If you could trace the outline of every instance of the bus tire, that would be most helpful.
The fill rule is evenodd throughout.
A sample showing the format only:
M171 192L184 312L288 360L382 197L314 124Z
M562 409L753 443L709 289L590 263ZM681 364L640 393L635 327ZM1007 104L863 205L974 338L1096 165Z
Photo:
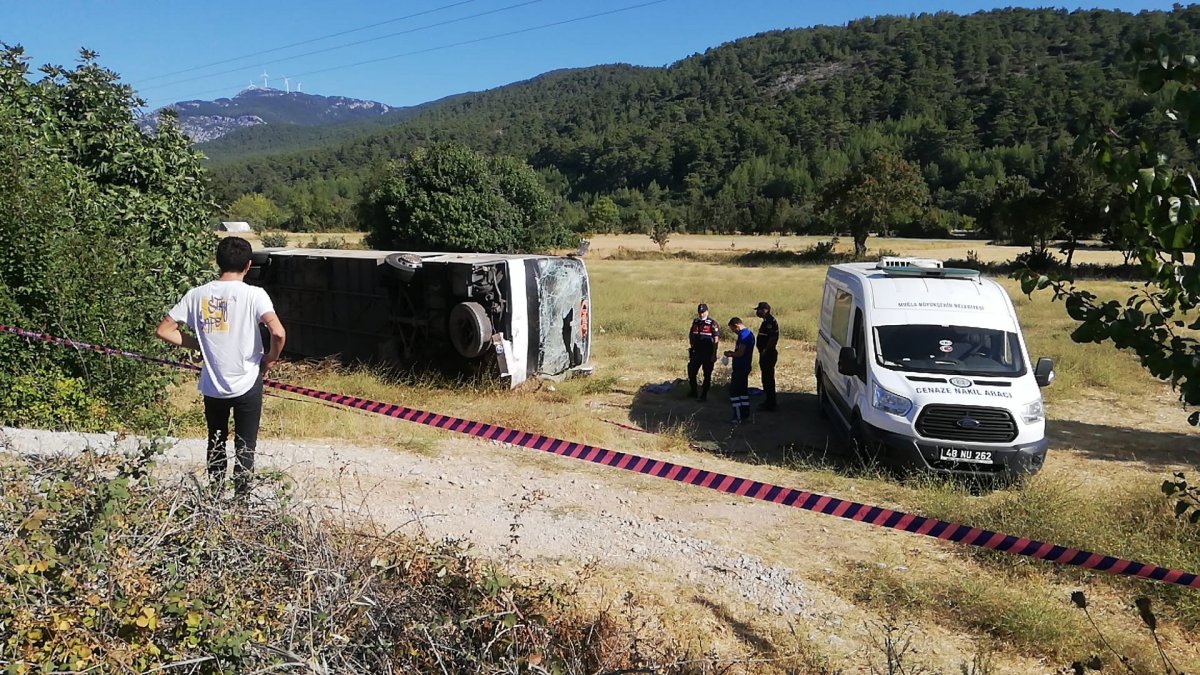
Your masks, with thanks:
M454 348L461 356L471 359L480 356L488 347L493 331L492 323L483 307L479 303L469 302L462 302L452 308L449 318L449 337Z

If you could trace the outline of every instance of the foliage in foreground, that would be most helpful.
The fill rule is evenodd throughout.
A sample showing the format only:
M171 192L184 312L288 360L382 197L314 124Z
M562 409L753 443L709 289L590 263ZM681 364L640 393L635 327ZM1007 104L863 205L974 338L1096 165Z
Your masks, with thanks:
M1089 604L1085 593L1081 591L1073 591L1070 597L1072 603L1084 613L1098 638L1098 642L1107 653L1103 656L1097 654L1093 655L1086 661L1074 661L1068 670L1075 675L1082 675L1088 671L1101 671L1106 660L1115 660L1127 670L1133 670L1132 659L1115 648L1098 625L1088 609ZM1141 622L1152 638L1162 669L1163 675L1184 675L1171 660L1164 649L1158 633L1158 621L1149 598L1139 596L1134 603Z
M153 447L143 447L135 454L85 452L78 457L3 457L0 475L0 665L8 674L50 671L135 672L169 668L186 673L253 672L299 667L322 673L497 672L590 672L647 665L612 617L603 613L585 621L569 610L572 587L522 583L476 560L457 542L429 544L374 531L331 526L310 510L289 503L287 484L278 480L258 489L275 488L275 498L224 503L186 476L171 486L151 478Z
M1145 369L1178 390L1181 401L1190 406L1200 405L1200 341L1195 336L1200 327L1195 311L1200 305L1200 265L1195 263L1200 252L1200 189L1190 167L1154 143L1149 135L1132 125L1120 131L1114 126L1104 128L1088 148L1095 165L1120 192L1108 209L1114 214L1120 246L1140 263L1145 285L1123 301L1106 301L1067 278L1026 272L1022 276L1022 288L1028 293L1049 287L1078 325L1071 337L1078 342L1111 342L1115 347L1134 351ZM1200 60L1166 44L1139 43L1130 50L1137 63L1137 80L1144 93L1168 102L1162 114L1189 139L1200 138ZM1187 418L1192 425L1200 424L1200 410Z
M132 110L142 103L87 51L76 69L44 66L41 79L34 80L20 48L0 44L0 252L0 323L151 353L163 346L152 336L152 328L185 288L210 273L213 236L207 225L213 210L197 155L172 122L162 125L154 136L144 135L134 124ZM0 341L0 406L0 423L51 427L98 428L109 418L125 419L161 396L167 375L157 368L131 361L89 356L58 347L31 345L5 335Z

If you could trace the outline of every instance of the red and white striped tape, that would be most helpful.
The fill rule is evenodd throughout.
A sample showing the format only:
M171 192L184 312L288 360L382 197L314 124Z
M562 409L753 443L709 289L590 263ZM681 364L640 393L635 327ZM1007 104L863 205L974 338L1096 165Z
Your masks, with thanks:
M341 395L265 379L264 386L352 408L476 437L545 452L736 495L949 541L1066 565L1200 589L1200 576L1187 572L1067 547L1002 533L738 477L509 428L356 397ZM11 327L0 324L0 330L28 339L193 371L200 370L197 366Z

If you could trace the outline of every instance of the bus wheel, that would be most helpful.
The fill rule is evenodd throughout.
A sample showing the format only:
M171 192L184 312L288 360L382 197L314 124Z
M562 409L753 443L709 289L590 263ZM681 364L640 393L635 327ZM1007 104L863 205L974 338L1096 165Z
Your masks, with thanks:
M487 314L480 304L472 302L463 302L454 306L450 312L449 325L449 334L451 342L457 352L465 358L475 358L482 354L488 346L493 332L493 326Z

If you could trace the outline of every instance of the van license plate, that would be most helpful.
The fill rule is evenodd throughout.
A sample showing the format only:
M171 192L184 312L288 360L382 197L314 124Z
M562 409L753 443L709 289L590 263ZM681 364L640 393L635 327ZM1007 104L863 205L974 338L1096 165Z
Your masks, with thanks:
M993 464L992 451L973 450L948 447L939 447L939 455L941 460L985 464Z

